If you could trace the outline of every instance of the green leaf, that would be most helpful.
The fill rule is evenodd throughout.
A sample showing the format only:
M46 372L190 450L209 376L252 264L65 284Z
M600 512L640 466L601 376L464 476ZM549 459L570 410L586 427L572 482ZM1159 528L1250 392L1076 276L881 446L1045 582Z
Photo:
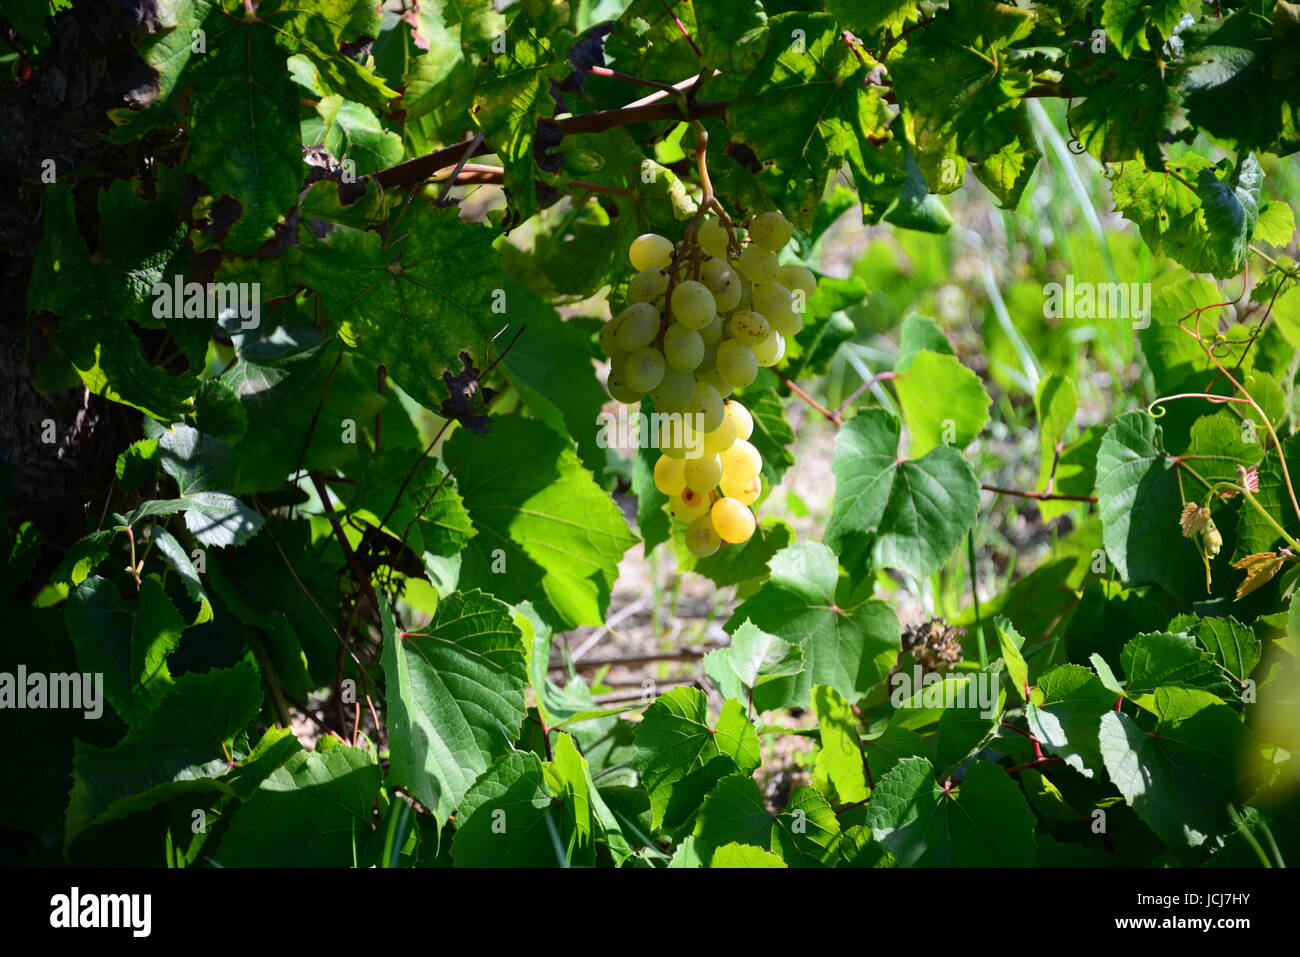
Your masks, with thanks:
M283 867L287 861L302 867L352 867L358 847L372 839L372 806L381 789L382 773L372 754L365 749L338 744L324 751L298 753L269 775L235 814L215 858L224 867Z
M1204 581L1196 545L1180 536L1179 523L1183 502L1173 457L1163 451L1161 428L1149 414L1134 412L1119 416L1103 438L1097 460L1097 488L1105 549L1121 578L1131 584L1155 582L1174 595L1193 594Z
M1231 695L1231 690L1211 655L1201 650L1191 636L1157 633L1139 635L1128 642L1121 653L1120 660L1127 679L1126 694L1144 706L1149 706L1144 697L1162 687L1177 686L1206 690L1224 699Z
M1281 248L1289 245L1296 228L1294 213L1287 203L1279 201L1270 201L1264 205L1260 212L1255 228L1254 239Z
M903 320L899 333L899 345L893 371L903 373L922 350L944 355L955 355L954 351L949 341L934 319L914 313L909 313Z
M837 854L840 830L836 816L822 796L812 788L800 787L795 789L786 808L778 815L772 815L764 805L757 783L750 776L732 775L720 781L704 800L694 831L696 852L710 867L717 848L733 843L748 844L770 852L792 867L829 866Z
M833 18L825 14L793 12L769 18L768 49L727 109L727 121L739 139L748 144L765 164L757 179L766 193L798 228L808 229L826 184L827 171L847 162L861 186L868 180L866 152L872 149L867 137L882 136L890 118L879 87L863 85L867 69L841 39ZM802 36L802 44L792 44L791 36Z
M572 446L565 438L517 414L496 419L492 434L484 437L459 429L445 445L444 458L459 463L456 473L465 504L478 532L463 553L463 575L509 603L532 599L544 615L558 625L601 625L620 558L636 540L620 510L581 465Z
M1074 664L1063 664L1044 672L1040 677L1025 712L1030 730L1048 752L1058 755L1071 767L1090 778L1099 773L1103 766L1099 740L1101 716L1114 709L1115 697L1089 669Z
M833 468L836 479L834 506L824 540L844 557L850 568L869 552L874 565L897 568L918 576L927 576L942 566L975 522L978 504L978 482L971 467L955 449L943 446L932 449L918 460L900 460L898 453L899 423L880 408L863 410L838 431Z
M768 566L774 555L794 542L795 532L788 522L774 515L767 515L760 518L753 537L742 545L723 548L704 559L696 559L690 565L679 557L679 569L683 571L689 569L711 580L717 587L765 580L768 576Z
M803 648L804 668L798 675L761 684L754 701L760 710L808 705L813 685L822 684L833 688L850 701L856 702L885 677L898 652L900 628L893 611L883 602L869 598L842 605L836 603L838 568L834 555L825 545L813 542L786 547L771 559L769 580L735 610L725 627L736 635L747 618L759 629Z
M439 604L435 618L419 632L399 634L387 606L381 610L384 633L383 663L387 690L392 780L409 788L442 824L454 810L478 777L506 752L517 736L525 714L526 663L521 633L511 619L508 607L477 591L451 594Z
M739 868L743 869L762 868L783 868L788 867L780 857L773 853L754 846L731 842L716 849L713 853L709 866L713 868Z
M991 401L977 375L965 366L954 356L923 349L911 356L906 366L892 381L901 405L903 419L910 436L909 455L916 460L935 448L946 445L961 449L975 439L988 421Z
M734 630L730 646L709 652L704 657L705 671L725 697L742 701L747 700L750 691L770 681L798 674L804 666L802 647L766 633L747 620Z
M152 713L111 749L99 749L77 741L73 760L74 780L66 822L65 847L93 828L149 808L177 796L199 792L228 793L233 787L222 779L237 772L242 761L233 750L234 737L257 713L263 700L259 677L251 665L241 664L229 669L182 675Z
M1090 42L1072 49L1063 83L1085 98L1072 107L1069 117L1073 131L1084 148L1102 162L1114 163L1141 157L1149 169L1163 169L1165 144L1172 134L1186 129L1178 83L1185 71L1185 65L1166 58L1158 52L1131 52L1122 56L1107 49L1097 53Z
M147 501L125 516L117 516L123 526L133 526L143 519L183 512L188 529L201 544L222 548L246 543L261 527L264 521L263 517L234 496L222 492L200 491L177 499Z
M1300 520L1292 504L1289 488L1279 460L1279 451L1271 447L1264 456L1258 470L1259 491L1254 496L1261 507L1294 538L1300 538ZM1242 509L1236 557L1271 550L1281 539L1275 525L1268 521L1253 508L1247 507ZM1281 449L1292 481L1300 484L1300 436L1293 435L1282 440Z
M723 777L737 773L750 774L760 765L758 736L739 702L728 699L715 725L710 725L705 694L693 688L677 687L658 697L645 713L636 730L636 753L632 764L640 776L640 784L650 793L653 828L674 832L687 825L699 809L701 801Z
M156 577L143 578L138 603L124 602L116 583L96 576L86 579L70 594L64 617L82 671L103 675L105 699L132 728L140 726L174 687L166 659L179 644L185 624Z
M493 308L506 281L492 247L493 233L488 227L461 221L455 208L441 209L424 202L401 206L390 224L386 240L376 232L335 221L310 221L298 231L302 250L301 279L320 295L324 313L342 326L342 336L372 362L383 365L409 395L426 408L437 410L449 393L439 374L444 370L462 372L461 352L469 354L479 368L487 366L487 347L506 322Z
M1228 706L1211 706L1184 720L1167 725L1154 732L1143 732L1129 715L1111 711L1101 718L1100 745L1109 777L1133 809L1164 840L1175 847L1198 846L1228 829L1227 808L1235 793L1237 763L1249 736L1238 718Z
M499 759L475 782L458 809L456 833L451 846L451 853L457 867L553 867L566 865L565 850L573 829L567 810L552 798L546 787L543 765L532 752L510 751Z
M1146 31L1152 27L1166 40L1172 35L1178 24L1185 6L1184 0L1103 0L1101 22L1109 38L1126 58L1136 49L1149 50L1150 46Z
M591 782L588 763L578 750L572 734L558 733L553 748L553 759L542 765L549 792L564 805L565 813L573 816L573 826L570 830L565 848L565 861L570 866L595 866L593 802L600 797Z
M1253 629L1231 617L1223 618L1201 618L1190 621L1180 618L1169 624L1172 631L1182 625L1188 627L1200 643L1215 659L1225 671L1240 683L1244 683L1254 670L1261 657L1260 641Z
M944 793L928 760L909 756L878 782L866 815L874 838L890 850L900 867L926 866L1032 867L1035 857L1034 818L1017 785L1001 767L981 760L971 765L963 779L948 793Z
M779 484L786 470L795 463L795 456L789 447L795 442L795 433L785 417L784 401L773 389L746 392L740 401L753 417L754 427L749 440L759 452L762 458L762 475L766 489Z
M323 145L335 159L354 161L356 175L366 175L395 164L403 159L404 151L401 136L384 128L374 113L362 104L348 101L336 94L319 99L315 106L317 117L303 121L301 128L302 141L306 146Z
M859 743L860 726L848 702L833 689L823 685L816 685L812 690L812 703L820 735L820 746L815 755L813 769L813 786L818 792L836 797L840 805L865 801L869 793L864 768L865 757Z
M1009 619L999 616L995 620L1001 655L1011 679L1012 686L1020 700L1024 701L1030 684L1029 669L1022 652L1024 640Z

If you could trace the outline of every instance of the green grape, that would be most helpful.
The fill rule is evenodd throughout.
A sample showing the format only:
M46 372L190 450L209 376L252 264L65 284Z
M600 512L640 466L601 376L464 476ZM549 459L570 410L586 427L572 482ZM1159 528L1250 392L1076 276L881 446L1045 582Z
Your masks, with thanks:
M640 401L642 394L631 388L626 381L626 354L618 353L611 357L610 371L606 385L607 390L613 399L626 404L634 404Z
M664 339L664 356L669 365L677 371L688 372L695 370L700 365L705 353L705 345L699 332L684 326L679 322L673 322L667 329Z
M680 520L688 523L708 514L711 504L710 495L693 492L689 487L684 487L682 492L669 496L669 508L673 515Z
M785 339L780 332L772 331L769 336L752 347L758 364L762 368L769 368L776 365L784 358L786 345Z
M735 388L724 380L715 368L698 376L698 381L709 385L715 389L721 398L725 399L732 394Z
M729 449L721 453L720 457L725 475L735 482L746 482L760 475L762 464L761 456L755 447L746 440L738 438Z
M722 477L723 472L720 457L716 454L704 454L695 458L687 457L684 461L684 479L686 486L698 493L704 494L715 488Z
M777 253L787 245L793 235L793 227L780 212L773 211L761 214L754 218L749 227L749 236L754 244Z
M747 506L752 505L759 497L761 493L761 476L757 476L745 482L736 481L724 474L719 486L724 496L734 499Z
M741 295L733 311L752 309L752 300L753 284L745 277L742 274L739 278L741 286Z
M688 328L697 330L707 326L716 314L715 300L706 286L694 280L686 280L676 285L671 298L672 310L675 318Z
M756 357L751 347L738 339L726 339L719 346L717 360L717 371L723 380L735 388L744 388L753 382L756 377L758 368ZM629 381L635 389L638 380L629 377Z
M793 291L797 289L803 291L805 300L813 295L816 289L817 281L815 276L809 269L797 264L789 263L779 267L776 281Z
M728 237L725 227L715 218L711 217L706 219L701 223L696 237L699 247L709 255L725 261L727 255Z
M658 334L660 323L659 311L649 303L641 302L629 306L616 318L615 343L621 351L632 352L650 345Z
M776 254L770 250L758 246L750 245L741 254L736 264L736 268L753 283L768 283L774 281L779 266Z
M651 393L657 411L666 412L679 412L684 404L693 396L696 386L696 376L691 372L681 372L669 367L659 385Z
M731 418L724 418L723 424L713 431L705 434L703 438L703 448L705 455L718 454L730 447L736 439L735 424Z
M722 339L724 328L721 316L715 316L708 325L698 330L703 342L706 346L715 345Z
M727 322L726 329L731 338L755 346L769 337L771 331L767 320L757 311L736 311Z
M598 338L599 344L603 352L607 355L613 355L617 350L616 337L618 317L614 317L602 325Z
M749 540L755 531L756 521L752 511L738 500L727 497L723 497L714 502L710 511L710 518L713 529L721 539L734 544L740 544Z
M766 316L792 311L792 298L788 288L776 282L764 282L754 285L752 296L754 310Z
M721 539L714 528L709 514L704 514L692 521L685 531L685 543L688 550L697 558L704 558L716 553L721 544Z
M705 433L713 431L720 426L725 416L724 411L723 399L716 389L704 382L699 381L692 399L684 404L682 410L683 414L698 414L703 417L698 422L698 427Z
M673 243L664 236L648 232L639 236L631 242L629 249L629 258L633 267L638 270L665 269L671 264L673 253Z
M665 294L668 286L668 275L663 269L648 269L640 272L630 281L627 292L627 299L628 303L651 302Z
M626 383L631 389L644 394L656 388L661 382L665 372L666 366L662 353L650 346L636 350L628 355L624 371Z
M685 459L661 455L654 466L653 475L654 484L659 491L666 496L679 495L686 486L684 475Z
M769 314L768 318L772 329L788 339L796 335L803 327L803 317L791 311L782 313Z
M737 439L748 440L752 434L754 425L752 416L745 406L735 400L725 402L724 411L725 417L732 420L735 426Z
M720 312L727 312L735 308L741 297L742 289L740 276L721 259L711 259L704 263L701 269L700 281L708 288L715 298L716 309Z

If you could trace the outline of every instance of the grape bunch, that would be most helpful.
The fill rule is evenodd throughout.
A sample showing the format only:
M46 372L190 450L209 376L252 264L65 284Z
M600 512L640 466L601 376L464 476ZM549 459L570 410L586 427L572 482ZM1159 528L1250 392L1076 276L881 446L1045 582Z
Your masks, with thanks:
M607 389L615 400L632 405L649 394L657 412L684 413L687 422L702 422L702 441L660 442L661 455L654 468L654 483L668 498L673 516L686 523L685 542L692 555L703 558L716 552L723 542L738 544L750 539L757 523L750 507L761 495L761 455L749 441L754 423L748 409L728 396L754 382L760 367L773 367L784 358L787 339L802 329L804 304L817 285L813 273L798 264L779 265L778 253L790 240L794 229L780 212L766 212L747 220L747 231L725 219L706 217L677 245L661 234L641 234L630 245L629 258L637 272L628 285L625 309L603 326L598 340L611 361Z

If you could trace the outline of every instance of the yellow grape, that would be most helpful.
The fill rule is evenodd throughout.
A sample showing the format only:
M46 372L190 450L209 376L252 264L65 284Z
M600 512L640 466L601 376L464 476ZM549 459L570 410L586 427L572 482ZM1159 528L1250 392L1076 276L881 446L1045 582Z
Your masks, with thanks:
M628 303L650 302L660 297L666 292L668 284L668 275L663 269L648 269L640 272L630 281L627 292L627 299Z
M621 312L615 321L615 343L621 351L632 352L650 345L658 334L660 323L659 311L649 303L642 302L633 304Z
M724 381L735 388L743 388L751 384L756 377L758 368L757 360L751 347L738 339L726 339L719 345L717 359L717 371ZM630 379L631 384L636 388L636 381Z
M626 384L632 389L643 394L655 389L660 383L665 373L666 367L663 355L656 349L647 347L636 350L628 355L624 370Z
M727 254L728 238L725 228L716 218L711 217L701 222L697 235L697 242L701 249L709 255L725 261Z
M703 440L703 449L706 454L718 454L730 447L735 440L736 436L734 420L725 417L721 426L717 429L704 435Z
M720 457L716 454L710 454L706 453L697 458L686 458L684 466L684 480L687 487L698 493L705 494L717 486L722 477L723 471Z
M673 252L673 243L662 235L647 233L639 236L631 242L629 249L629 258L633 267L638 270L657 269L665 269L671 264Z
M681 458L675 458L662 454L654 466L653 475L654 484L659 491L668 496L680 494L686 486L684 475L685 460Z
M681 372L668 367L659 385L651 393L657 412L680 412L683 406L693 396L697 383L693 372Z
M755 245L751 245L745 249L737 260L736 267L746 278L755 283L766 283L774 281L779 266L776 254L770 250Z
M728 476L724 474L719 486L724 496L734 499L747 506L751 505L759 498L762 489L761 476L757 476L745 482L734 481Z
M727 322L726 328L731 337L753 346L761 342L769 336L771 331L767 320L759 312L747 310L735 312Z
M669 508L673 515L678 519L685 522L691 522L700 517L706 516L710 508L711 500L707 493L702 494L692 491L689 487L685 487L682 492L669 497Z
M816 277L809 269L794 263L789 263L779 267L776 280L790 290L802 290L806 298L811 296L815 293L817 282Z
M752 416L746 407L736 400L730 400L725 403L724 412L725 416L733 421L736 431L736 437L747 441L752 434L754 425Z
M714 297L706 286L694 280L686 280L677 284L672 294L671 301L673 316L687 328L698 330L708 325L717 313Z
M748 541L753 535L756 525L756 520L751 510L745 505L733 498L723 497L714 502L710 512L710 518L713 529L721 539L734 544L738 544Z
M749 227L749 236L754 244L777 253L786 246L792 237L793 227L780 212L774 211L761 214L754 218Z
M696 557L700 558L707 557L717 552L721 544L721 539L713 526L710 515L704 514L693 520L687 528L684 536L687 549Z
M765 368L774 366L784 358L786 343L781 333L773 330L767 338L752 347L759 366Z
M761 473L762 463L761 455L751 443L743 439L737 439L732 446L720 455L721 462L725 475L736 482L745 482L756 477Z

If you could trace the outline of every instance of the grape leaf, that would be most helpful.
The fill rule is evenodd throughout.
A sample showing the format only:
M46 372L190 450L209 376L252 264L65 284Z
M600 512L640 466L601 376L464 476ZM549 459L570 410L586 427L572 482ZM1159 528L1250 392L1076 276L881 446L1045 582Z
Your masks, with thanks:
M781 814L774 816L765 807L756 782L748 776L732 775L721 780L705 799L697 820L694 834L696 851L710 866L717 849L731 843L749 844L770 852L792 867L827 866L837 854L840 831L838 820L823 796L812 788L802 787L795 789Z

